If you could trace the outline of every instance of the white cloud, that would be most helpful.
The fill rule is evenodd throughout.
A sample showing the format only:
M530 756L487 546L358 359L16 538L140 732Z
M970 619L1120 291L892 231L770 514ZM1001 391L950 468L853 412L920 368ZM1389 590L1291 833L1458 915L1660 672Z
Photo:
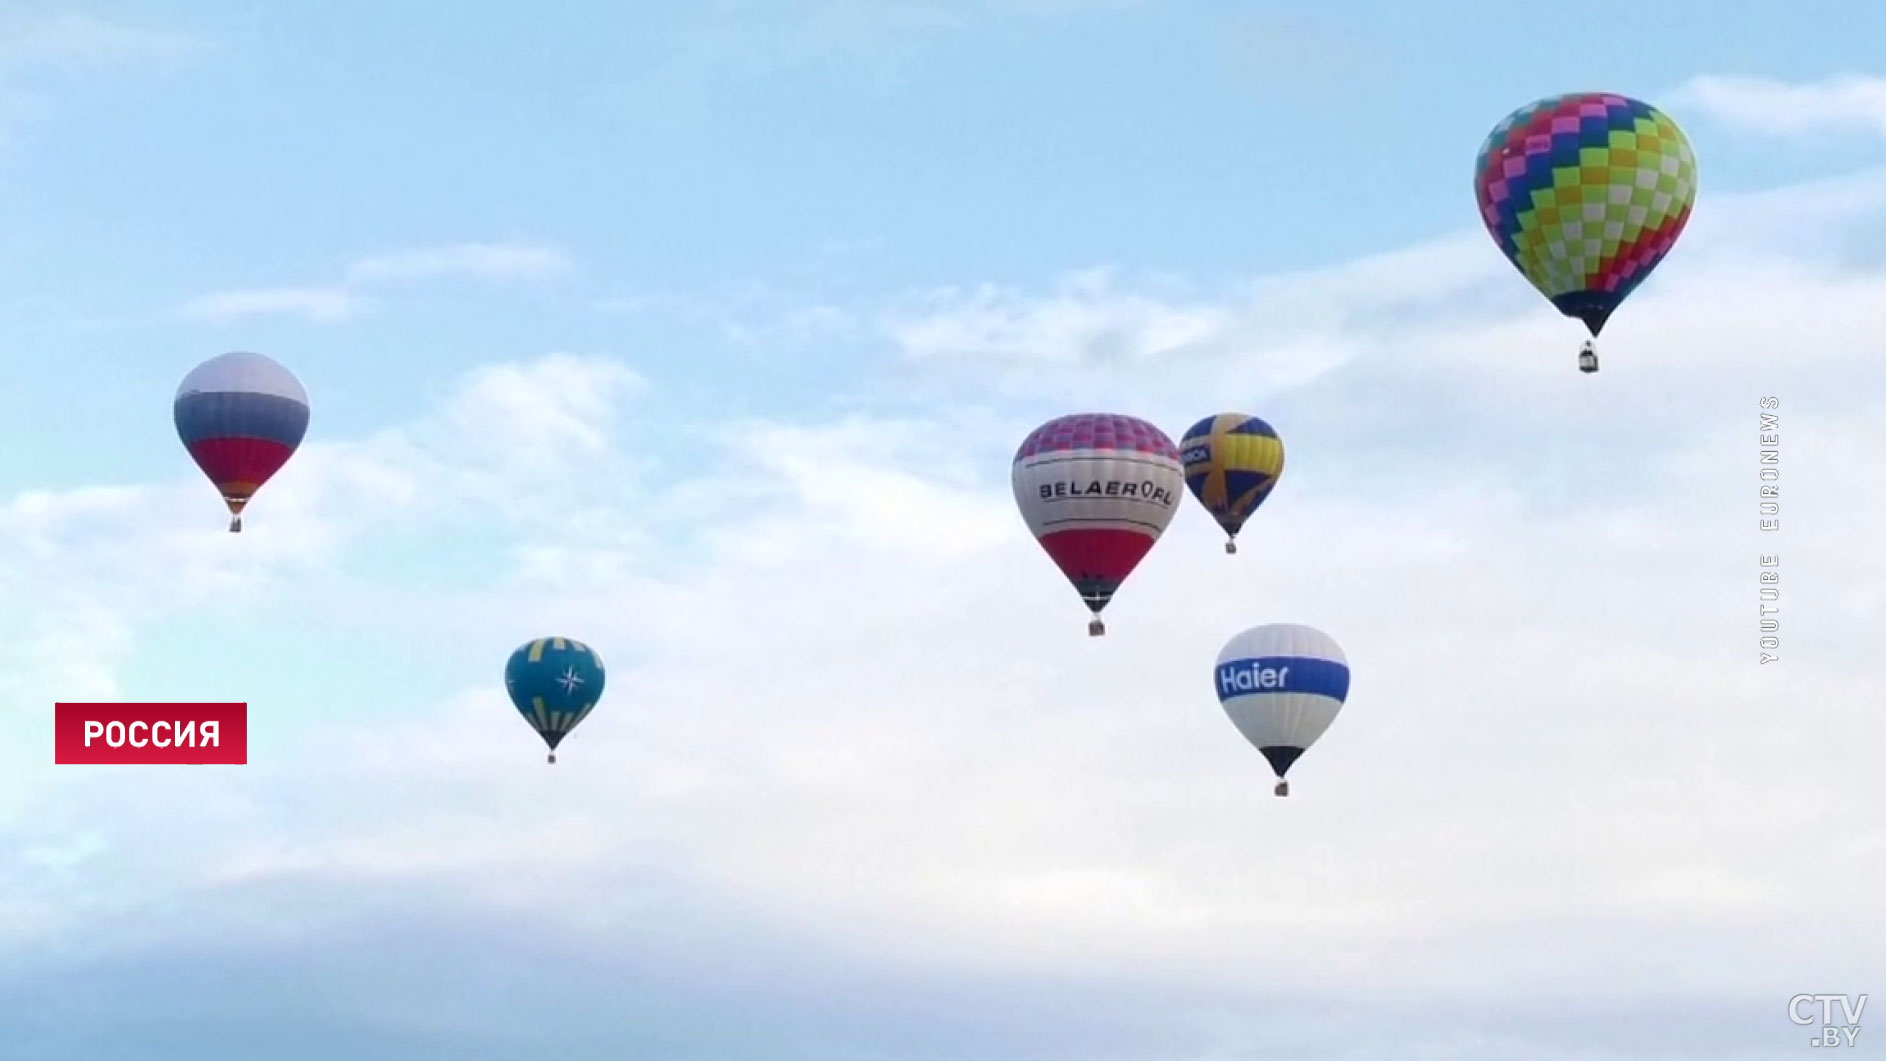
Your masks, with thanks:
M664 316L692 327L704 328L729 343L750 349L779 351L841 339L875 338L869 323L856 308L831 301L806 299L761 284L717 295L683 295L665 292L643 292L618 295L596 301L593 308L604 314Z
M1355 27L1331 20L1321 14L1307 15L1266 7L1237 12L1227 18L1220 38L1233 76L1273 100L1287 96L1293 106L1314 106L1379 81L1383 73L1391 68L1397 54Z
M1104 11L1129 10L1143 5L1143 0L900 0L894 3L876 3L869 0L796 0L787 7L797 15L811 41L834 45L879 42L903 37L961 30L988 21L1012 18L1048 18L1076 16Z
M348 270L349 283L360 284L453 277L466 277L490 281L524 279L561 274L570 268L569 258L558 248L535 244L501 243L462 243L364 258Z
M1202 394L1242 395L1245 404L1361 388L1372 401L1478 402L1483 394L1506 429L1529 429L1585 407L1558 384L1570 369L1584 330L1546 305L1479 231L1466 231L1429 244L1293 276L1205 285L1096 269L1073 274L1044 291L980 286L924 293L882 315L881 330L908 356L1012 398L1080 404L1126 395L1150 414L1182 418ZM1886 295L1886 277L1843 264L1869 254L1865 223L1886 219L1886 170L1868 172L1773 192L1705 197L1677 248L1613 320L1598 345L1606 361L1669 386L1703 386L1717 391L1773 364L1778 351L1818 372L1851 372L1870 359L1876 307ZM1439 383L1459 369L1483 381L1464 393L1442 395ZM1801 344L1799 321L1817 320L1826 341ZM1485 381L1526 388L1522 405ZM1722 307L1731 301L1763 311L1729 314Z
M300 316L317 323L340 323L353 319L367 304L362 296L340 288L314 287L283 287L214 292L191 300L181 308L180 315L185 318L216 324L230 324L254 317L275 315Z
M0 10L0 147L11 143L19 126L48 117L54 110L54 97L38 85L50 74L96 73L138 67L170 67L196 58L209 49L209 41L185 34L139 28L78 13L49 13Z
M176 32L143 29L79 13L67 12L55 14L38 14L23 18L0 13L0 70L28 68L95 69L142 63L168 63L197 57L209 47L200 37Z
M1076 366L1117 379L1120 374L1142 374L1155 366L1187 363L1256 372L1281 385L1335 369L1360 352L1359 342L1378 343L1395 327L1417 328L1437 319L1448 326L1449 305L1489 291L1496 306L1524 307L1523 285L1484 240L1457 236L1428 245L1299 275L1203 288L1167 278L1130 278L1113 269L1091 269L1068 275L1046 293L991 287L935 290L915 297L884 315L883 330L909 357L974 359L979 371L991 368L1044 387Z
M211 293L188 301L179 311L181 317L221 324L262 315L297 315L318 323L341 323L352 319L371 302L365 289L393 282L461 277L493 282L507 282L555 276L572 267L565 252L547 245L516 243L461 243L364 258L349 267L344 284L235 290Z
M112 698L121 694L116 671L133 650L134 632L171 615L220 603L240 611L288 575L311 580L345 548L398 528L495 519L510 527L557 529L566 536L583 529L585 505L546 506L544 496L596 478L599 462L612 472L611 488L593 491L601 504L636 486L608 441L621 404L640 391L640 376L611 359L555 355L518 365L492 365L472 374L429 417L368 439L347 441L313 435L250 509L249 532L236 539L224 532L214 491L198 477L179 446L179 478L172 484L25 492L0 508L0 590L36 605L10 614L0 636L0 690L13 711L38 712L53 699ZM0 821L8 802L0 786Z
M969 291L944 289L921 296L922 302L941 311L915 314L892 324L892 336L914 357L960 354L1045 360L1069 364L1089 359L1110 363L1136 362L1180 351L1229 331L1234 317L1219 304L1173 302L1117 290L1106 271L1081 272L1064 280L1053 294L1037 298L984 285Z
M881 87L909 77L909 54L934 42L983 29L1054 20L1069 20L1099 13L1147 8L1142 0L802 0L722 0L708 7L701 29L666 56L669 73L687 78L747 78L808 63L848 70Z
M1069 976L1156 985L1162 1021L1221 1004L1259 1018L1350 1004L1346 1019L1435 1006L1526 1012L1525 1027L1471 1026L1508 1056L1600 1057L1595 1037L1646 998L1758 999L1878 981L1886 931L1871 889L1886 867L1886 833L1855 810L1880 803L1877 631L1886 571L1871 540L1886 501L1869 462L1886 440L1877 387L1886 274L1842 258L1837 231L1880 212L1882 197L1854 192L1844 216L1799 190L1738 202L1722 196L1605 339L1606 372L1577 375L1573 325L1542 309L1497 254L1453 241L1313 275L1218 287L1086 273L1040 295L971 286L917 300L892 320L916 382L968 360L972 378L951 409L760 424L621 415L639 377L608 359L558 358L475 373L428 419L372 439L320 445L266 500L247 551L191 521L209 499L146 488L16 498L0 523L8 595L37 601L71 571L59 608L6 636L23 689L79 659L61 618L106 646L103 676L160 622L210 600L237 617L329 601L337 634L407 638L464 660L462 684L374 686L399 702L374 725L279 720L274 758L169 784L149 773L16 775L15 859L0 862L0 931L29 963L71 940L127 946L84 925L160 902L201 938L260 921L314 939L388 896L491 915L428 972L455 978L497 922L568 931L597 963L683 921L682 893L734 924L797 932L859 959L970 976ZM1292 448L1284 482L1231 559L1190 507L1109 609L1109 637L1086 638L1083 610L1013 514L1004 472L1020 434L1073 396L1182 425L1222 402L1272 417ZM1209 662L1236 629L1279 618L1315 623L1342 641L1357 668L1351 704L1282 800L1209 694ZM491 675L518 630L584 635L611 661L609 696L549 769ZM350 578L344 562L400 529L444 549L496 527L495 568L442 589L400 577ZM1757 396L1782 396L1784 529L1777 544L1756 532ZM1756 664L1756 554L1784 554L1783 665ZM749 930L723 927L704 962L744 968ZM1805 243L1739 220L1759 211L1832 231ZM1022 401L1000 402L983 385L992 368L1026 375ZM1577 1010L1580 1028L1553 1028L1532 998ZM1457 1034L1450 1050L1362 1056L1482 1057ZM342 691L362 676L321 670L305 679Z
M600 312L613 314L632 315L661 311L673 311L686 312L694 308L695 300L684 296L668 293L640 293L615 296L597 301L595 308Z
M749 321L735 315L723 316L721 322L723 335L731 342L748 346L761 346L771 349L792 348L854 333L859 323L854 313L845 308L832 305L814 305L788 310L771 320Z
M513 480L549 473L576 457L621 456L610 452L612 420L620 404L646 386L642 376L614 360L562 354L527 363L489 366L470 373L455 393L450 406L430 433L438 438L436 450L453 455L451 463L461 468L469 463L490 468L500 490Z
M1701 76L1685 85L1678 97L1684 107L1706 114L1715 120L1764 135L1784 137L1856 129L1886 135L1886 78L1848 74L1813 82L1799 83L1755 77Z
M406 601L400 622L447 639L481 637L499 611L535 613L621 653L611 700L548 776L490 682L367 733L306 734L295 759L233 779L219 803L258 809L198 852L211 882L454 881L461 895L506 909L553 887L578 917L646 858L701 889L864 947L894 936L900 952L959 966L1137 968L1251 988L1287 975L1304 990L1560 991L1617 959L1556 918L1632 928L1635 971L1610 971L1616 991L1655 988L1673 940L1693 927L1795 932L1762 952L1783 973L1807 977L1872 917L1857 905L1882 852L1853 849L1838 876L1798 823L1877 789L1863 748L1875 728L1864 626L1832 637L1839 654L1797 680L1763 677L1749 657L1754 611L1734 574L1757 548L1740 492L1697 483L1696 467L1754 466L1742 432L1663 438L1638 501L1538 514L1517 499L1446 490L1386 503L1342 496L1306 460L1301 492L1263 514L1243 558L1223 558L1201 520L1188 518L1120 598L1106 643L1084 638L1079 608L1022 534L999 485L963 483L964 469L931 470L935 443L977 425L859 421L837 427L765 427L728 441L783 477L745 514L717 528L713 562L662 578L633 561L600 582L523 587L484 603ZM1284 616L1324 624L1348 645L1359 671L1355 705L1301 771L1294 805L1271 800L1258 762L1208 699L1206 670L1220 638L1244 624ZM1864 533L1825 524L1787 547L1854 556ZM1842 748L1775 725L1789 702L1850 737ZM1847 518L1863 529L1883 514L1877 490L1847 495ZM1802 474L1808 495L1860 471L1845 459ZM1745 983L1756 974L1723 952L1704 989ZM1859 450L1886 437L1860 422L1827 427ZM1806 617L1832 601L1807 587L1794 606ZM1793 914L1804 901L1834 912L1806 927ZM1607 467L1628 451L1601 445L1588 463ZM1493 935L1518 931L1530 946L1498 948ZM1825 438L1803 434L1799 452L1826 452Z

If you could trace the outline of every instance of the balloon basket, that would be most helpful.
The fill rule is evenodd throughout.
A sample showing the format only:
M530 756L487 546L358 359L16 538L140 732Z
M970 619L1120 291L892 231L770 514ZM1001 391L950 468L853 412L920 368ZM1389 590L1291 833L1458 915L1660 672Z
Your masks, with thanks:
M556 757L554 753L550 753L547 757L547 763L554 765L557 761Z
M239 533L242 529L242 522L241 517L232 517L228 527L229 533Z
M1287 797L1289 794L1289 786L1287 781L1280 780L1274 788L1274 795L1278 797Z
M1595 344L1591 341L1586 341L1580 352L1578 361L1580 372L1587 374L1592 374L1599 371L1599 363L1595 348Z
M1225 544L1224 550L1227 555L1236 554L1238 551L1235 541L1228 540Z
M1095 637L1103 636L1105 632L1104 622L1097 618L1088 623L1088 632L1090 636Z

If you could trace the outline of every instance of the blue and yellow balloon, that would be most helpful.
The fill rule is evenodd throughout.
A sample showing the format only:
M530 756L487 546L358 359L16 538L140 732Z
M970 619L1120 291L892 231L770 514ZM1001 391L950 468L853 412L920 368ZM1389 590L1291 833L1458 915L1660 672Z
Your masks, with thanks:
M528 642L512 653L505 670L505 685L514 704L529 725L541 736L550 750L547 762L556 763L556 747L593 709L603 693L606 672L598 655L586 644L566 637L545 637Z
M1274 488L1284 467L1283 442L1269 424L1257 417L1238 413L1222 413L1200 420L1186 434L1180 445L1187 488L1227 533L1225 552L1236 554L1236 536Z

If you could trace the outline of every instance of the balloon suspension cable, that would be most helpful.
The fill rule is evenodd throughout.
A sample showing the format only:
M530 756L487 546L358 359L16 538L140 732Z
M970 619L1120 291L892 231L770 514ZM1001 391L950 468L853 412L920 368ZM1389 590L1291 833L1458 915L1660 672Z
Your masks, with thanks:
M1098 637L1105 635L1105 626L1101 619L1095 617L1088 625L1088 632L1090 636Z
M1225 544L1224 551L1228 554L1236 554L1238 551L1235 541L1228 539Z
M240 516L232 516L230 522L228 529L230 533L239 533L242 529L242 520Z
M1599 372L1598 358L1595 349L1595 341L1587 340L1583 345L1579 355L1578 362L1580 371L1587 374Z
M1287 797L1289 794L1289 786L1287 781L1279 780L1274 789L1274 795L1278 797Z

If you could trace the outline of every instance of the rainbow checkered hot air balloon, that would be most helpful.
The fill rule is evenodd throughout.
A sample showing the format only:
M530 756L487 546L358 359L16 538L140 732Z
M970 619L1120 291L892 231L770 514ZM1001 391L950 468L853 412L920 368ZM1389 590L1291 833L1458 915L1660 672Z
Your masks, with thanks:
M241 513L257 491L285 465L304 438L310 419L308 396L291 371L262 354L235 351L205 361L190 372L179 386L172 410L177 433L195 462L220 492L231 515L229 531L241 531Z
M1497 125L1481 147L1476 165L1475 190L1482 218L1495 242L1521 273L1565 315L1583 321L1594 341L1614 311L1668 253L1688 222L1697 190L1696 163L1690 144L1671 118L1646 103L1611 93L1580 93L1547 98L1520 108ZM1579 359L1582 371L1597 372L1595 343L1587 341Z

